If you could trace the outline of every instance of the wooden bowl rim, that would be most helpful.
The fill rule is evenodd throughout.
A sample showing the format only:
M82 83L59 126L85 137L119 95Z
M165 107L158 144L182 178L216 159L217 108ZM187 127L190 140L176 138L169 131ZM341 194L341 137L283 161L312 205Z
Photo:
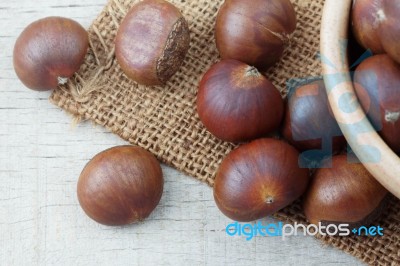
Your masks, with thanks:
M322 19L320 36L321 40L320 45L322 64L322 72L331 108L336 119L344 135L353 151L371 174L388 190L398 198L400 198L400 158L390 149L373 128L359 104L351 80L349 66L343 44L346 43L348 36L348 26L350 18L350 12L352 4L352 0L326 0L324 6ZM352 95L356 108L354 112L345 111L341 109L339 104L340 98L343 94Z

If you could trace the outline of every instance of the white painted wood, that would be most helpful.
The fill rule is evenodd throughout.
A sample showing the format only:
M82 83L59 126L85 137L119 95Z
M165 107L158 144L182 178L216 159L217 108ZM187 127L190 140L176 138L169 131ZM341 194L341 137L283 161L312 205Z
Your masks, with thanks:
M148 220L140 224L117 228L101 226L90 220L79 207L76 195L76 182L82 168L93 155L109 147L126 143L100 127L85 123L75 128L71 128L71 118L48 102L49 93L34 92L24 88L17 79L12 67L12 49L17 36L25 26L34 20L45 16L56 15L71 17L87 27L101 10L107 0L42 0L38 1L24 0L0 0L0 206L0 265L123 265L127 264L140 265L307 265L333 264L358 265L357 260L335 249L324 247L312 237L292 237L284 241L276 237L256 237L249 242L240 237L226 236L225 226L231 222L220 213L214 203L211 188L168 167L163 167L166 182L164 194L159 205Z

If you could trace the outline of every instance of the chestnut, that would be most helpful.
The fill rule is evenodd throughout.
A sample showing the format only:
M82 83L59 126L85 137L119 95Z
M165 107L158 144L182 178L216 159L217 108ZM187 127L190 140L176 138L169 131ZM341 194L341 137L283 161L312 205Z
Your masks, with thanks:
M305 168L300 168L298 164L298 158L299 154L297 150L287 143L280 140L269 138L264 138L253 141L243 145L229 153L220 165L216 176L213 190L215 201L218 207L225 215L234 220L243 222L255 220L272 214L288 205L301 196L306 189L309 179L309 170Z
M17 39L14 47L13 56L14 69L18 77L25 86L33 90L41 91L55 89L58 85L63 84L79 69L84 60L89 44L87 31L81 25L71 19L60 17L48 17L36 21L32 23L25 28Z
M374 219L378 217L386 203L385 199L388 194L387 190L381 185L375 179L366 169L362 164L357 161L354 155L341 155L333 156L332 160L327 161L326 167L317 170L314 174L308 190L304 195L303 206L304 211L307 218L310 223L317 224L320 222L324 225L342 223L347 223L355 227L359 225L369 225Z
M399 91L400 85L400 66L386 54L381 54L370 57L363 61L356 69L354 76L355 91L363 108L374 127L379 133L384 141L391 147L393 151L399 154L400 150L400 95Z
M357 40L364 48L369 49L374 53L383 53L384 50L380 41L379 35L379 31L376 29L381 21L378 16L378 11L382 9L378 6L380 6L382 1L372 0L354 0L353 5L351 13L353 32L354 35Z
M332 155L332 153L337 153L344 149L346 141L330 109L324 83L323 80L316 80L307 84L294 87L289 92L282 132L283 137L291 144L301 151L317 151L322 155Z
M215 27L215 36L217 48L222 59L235 59L264 70L278 61L283 54L285 47L291 41L291 35L294 31L297 23L295 9L289 0L254 0L250 1L236 0L225 0L218 12Z
M397 1L385 0L355 0L352 9L352 23L355 36L360 43L362 45L367 49L371 49L372 52L376 54L386 53L397 62L400 63L400 27L398 22L398 18L400 14L400 6Z
M121 23L116 36L115 45L116 58L121 68L126 75L133 80L141 84L148 85L161 85L166 83L175 73L180 67L189 48L190 40L190 34L188 23L177 8L170 3L163 0L144 0L133 6Z
M254 139L270 133L278 128L281 122L283 116L284 106L282 98L279 92L271 82L261 74L256 68L235 60L227 59L214 64L205 74L200 83L197 98L197 109L200 119L204 125L213 135L222 140L233 142L239 142Z
M125 145L111 148L96 155L85 167L80 175L77 188L77 192L80 205L88 216L99 223L106 225L126 225L134 222L141 221L150 215L159 202L163 191L163 177L161 168L159 163L153 155L142 148L138 147Z

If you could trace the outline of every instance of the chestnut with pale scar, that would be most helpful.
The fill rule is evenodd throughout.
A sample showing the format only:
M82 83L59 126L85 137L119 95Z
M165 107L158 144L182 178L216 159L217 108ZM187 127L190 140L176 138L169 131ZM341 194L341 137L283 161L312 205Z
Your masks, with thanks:
M122 70L128 77L137 82L144 85L161 85L166 83L178 70L182 64L189 48L190 40L190 33L188 23L177 8L170 3L163 0L145 0L132 7L122 22L118 30L115 42L116 56L118 62Z

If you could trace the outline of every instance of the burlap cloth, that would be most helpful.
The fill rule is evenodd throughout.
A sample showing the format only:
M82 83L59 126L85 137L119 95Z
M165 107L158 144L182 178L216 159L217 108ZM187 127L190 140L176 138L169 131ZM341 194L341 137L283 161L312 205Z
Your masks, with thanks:
M133 144L141 146L155 154L160 160L212 186L216 170L221 161L234 145L217 140L207 132L198 119L195 102L198 84L202 76L211 65L219 59L214 40L213 29L217 11L223 0L171 0L183 13L190 25L191 33L191 47L182 67L164 87L151 87L139 86L127 78L122 72L115 59L114 52L114 40L119 24L129 9L137 0L110 0L104 9L89 29L90 41L90 49L84 64L78 74L65 86L55 90L50 99L55 104L75 116L76 120L91 120L105 127ZM298 25L292 42L281 62L266 74L285 96L287 79L315 76L320 75L320 64L317 57L319 46L319 30L324 0L292 0L297 11ZM384 237L328 237L316 236L324 242L337 247L365 262L376 265L400 265L400 202L392 198L389 207L383 216L375 223L384 227ZM299 202L295 203L276 214L276 218L289 222L305 222Z

